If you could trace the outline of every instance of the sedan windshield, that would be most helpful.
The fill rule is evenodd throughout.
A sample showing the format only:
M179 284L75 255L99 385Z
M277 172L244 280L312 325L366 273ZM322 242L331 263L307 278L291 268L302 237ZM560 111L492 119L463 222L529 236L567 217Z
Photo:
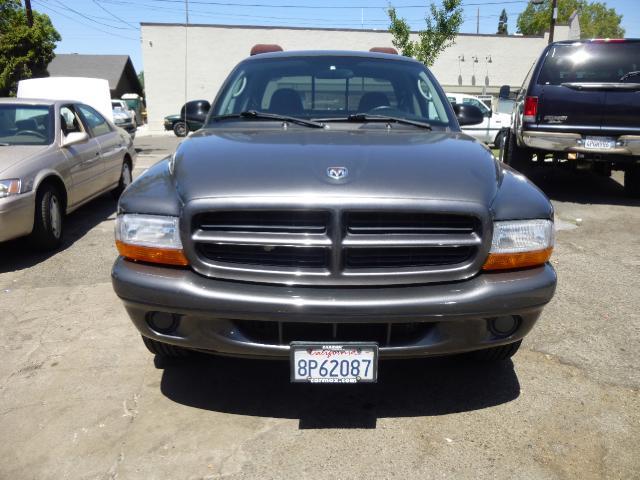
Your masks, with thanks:
M52 115L48 106L40 106L16 104L0 104L0 145L8 146L11 145L47 145L53 142L53 136L54 128L52 124Z
M232 74L214 105L210 123L215 123L215 117L237 115L249 111L253 111L326 122L359 119L364 123L377 116L410 120L434 126L448 127L452 125L444 96L428 71L418 63L380 58L321 55L317 56L254 59L240 64Z

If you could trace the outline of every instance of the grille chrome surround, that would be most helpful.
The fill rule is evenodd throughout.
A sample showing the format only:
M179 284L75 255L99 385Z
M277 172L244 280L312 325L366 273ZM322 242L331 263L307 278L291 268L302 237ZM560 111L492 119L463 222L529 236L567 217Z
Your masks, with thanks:
M361 286L416 284L464 280L478 273L490 248L492 223L486 207L470 202L444 202L397 199L331 198L316 202L305 202L302 209L300 198L243 198L199 199L186 204L181 219L181 232L184 249L193 269L202 275L231 280L292 285Z

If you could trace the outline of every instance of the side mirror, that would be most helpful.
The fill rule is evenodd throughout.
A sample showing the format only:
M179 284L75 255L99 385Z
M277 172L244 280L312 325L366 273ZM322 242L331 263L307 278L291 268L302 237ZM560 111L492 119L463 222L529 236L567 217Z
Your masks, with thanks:
M511 93L510 90L510 86L508 85L504 85L500 87L499 94L499 98L502 99L507 99L509 98Z
M466 104L454 104L453 108L460 126L469 125L474 125L482 123L484 120L484 116L481 110L477 107L472 105Z
M493 114L493 111L492 110L488 110L484 115L488 118L492 118Z
M75 144L83 143L89 140L89 136L84 132L72 132L66 135L61 145L63 147L67 147L71 146Z

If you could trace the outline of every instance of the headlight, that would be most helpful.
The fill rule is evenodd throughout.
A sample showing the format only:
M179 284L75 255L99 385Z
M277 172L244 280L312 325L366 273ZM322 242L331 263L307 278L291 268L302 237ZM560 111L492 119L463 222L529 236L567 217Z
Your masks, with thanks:
M135 214L125 214L117 216L115 228L116 245L120 254L131 260L174 265L188 265L188 261L183 253L179 230L179 221L178 217Z
M7 180L0 180L0 198L7 197L11 195L19 194L21 190L21 181L18 179L9 179Z
M539 220L505 221L494 222L494 227L491 250L482 269L486 270L514 269L541 265L549 260L554 246L554 225L552 221L539 219Z

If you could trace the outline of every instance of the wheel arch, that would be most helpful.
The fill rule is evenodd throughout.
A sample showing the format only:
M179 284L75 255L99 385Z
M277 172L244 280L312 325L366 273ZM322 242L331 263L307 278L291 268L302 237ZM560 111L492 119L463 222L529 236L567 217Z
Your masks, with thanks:
M60 175L57 172L51 171L41 173L34 183L34 187L33 189L36 194L43 186L50 185L54 186L58 191L62 197L63 207L65 214L68 206L68 192L67 187L64 181Z

